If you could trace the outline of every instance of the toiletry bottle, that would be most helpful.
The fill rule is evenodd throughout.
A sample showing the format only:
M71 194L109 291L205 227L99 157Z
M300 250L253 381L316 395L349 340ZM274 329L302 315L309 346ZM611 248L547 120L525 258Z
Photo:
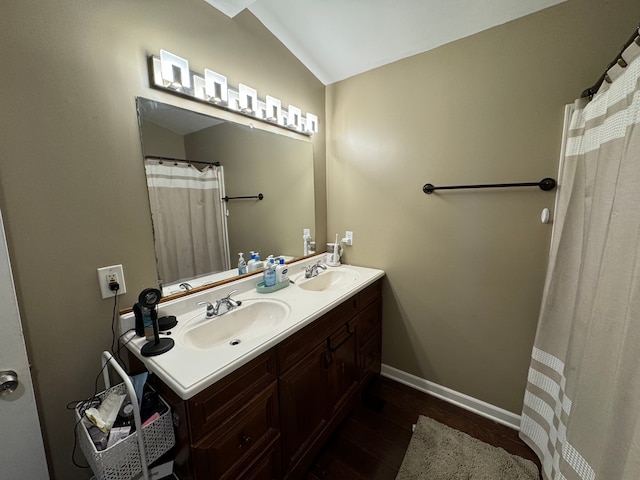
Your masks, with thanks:
M261 261L259 252L255 252L255 270L258 270L265 267L265 262Z
M238 268L238 275L242 275L246 273L247 273L247 265L242 252L239 253Z
M310 229L303 229L303 255L305 256L309 254L309 244L311 240Z
M254 252L251 252L251 257L247 264L247 270L248 272L252 272L256 270L257 269L256 264L256 257Z
M288 282L288 267L285 263L285 259L281 256L279 260L279 263L276 267L276 283L279 284Z
M264 287L273 287L276 283L276 276L275 263L272 257L265 267L263 275L264 281Z

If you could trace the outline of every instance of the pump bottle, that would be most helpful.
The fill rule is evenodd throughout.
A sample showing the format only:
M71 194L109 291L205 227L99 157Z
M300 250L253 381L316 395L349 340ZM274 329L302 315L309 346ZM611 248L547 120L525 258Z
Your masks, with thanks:
M239 253L238 268L238 275L242 275L246 273L247 273L247 264L243 256L242 252Z
M275 264L273 258L271 258L265 267L263 272L264 286L267 287L273 287L276 283L276 275Z
M288 282L288 267L285 263L284 257L279 257L279 264L275 267L276 277L276 283L279 284L283 283Z

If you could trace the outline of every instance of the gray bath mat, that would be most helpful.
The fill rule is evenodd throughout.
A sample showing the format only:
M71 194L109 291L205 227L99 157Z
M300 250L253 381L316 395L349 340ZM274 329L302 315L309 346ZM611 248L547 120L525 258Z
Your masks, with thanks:
M398 474L395 480L538 480L539 476L538 468L533 462L511 454L502 449L489 445L462 432L451 428L427 417L420 416Z

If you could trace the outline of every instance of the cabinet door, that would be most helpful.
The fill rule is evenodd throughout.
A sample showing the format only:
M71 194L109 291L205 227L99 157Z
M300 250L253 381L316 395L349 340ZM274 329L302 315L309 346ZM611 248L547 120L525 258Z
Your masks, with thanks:
M280 464L281 460L281 453L278 442L274 446L267 450L267 452L252 465L247 470L241 477L241 480L279 480L281 476Z
M379 333L368 340L360 349L361 382L365 384L374 377L380 374L381 368L381 334Z
M317 346L304 358L280 377L279 385L280 401L280 412L284 457L284 467L286 472L292 466L304 455L326 424L328 416L327 407L328 403L327 382L328 361L325 342Z
M328 341L328 345L327 349L330 357L330 364L328 374L330 396L329 401L331 416L341 408L358 386L359 374L357 366L356 332L356 321L351 321L345 325L331 336Z
M212 431L199 442L192 447L192 452L195 478L200 479L212 479L235 480L239 478L239 472L243 471L254 462L255 458L275 443L279 442L280 433L278 429L278 402L276 381L257 396L245 405L238 405L239 411Z

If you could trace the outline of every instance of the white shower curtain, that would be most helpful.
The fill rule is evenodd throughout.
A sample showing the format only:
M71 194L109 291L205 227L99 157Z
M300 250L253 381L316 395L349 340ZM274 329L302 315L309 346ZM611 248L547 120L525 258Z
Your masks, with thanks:
M146 159L145 165L154 232L154 239L159 277L164 284L168 284L188 280L201 275L223 271L230 268L226 222L223 201L223 177L222 167L208 167L201 171L189 164Z
M523 408L520 435L541 458L544 479L640 480L640 111L640 74L639 47L633 43L622 55L630 66L613 68L609 73L614 83L605 85L591 101L577 100L568 133L549 264L538 327L533 350Z

